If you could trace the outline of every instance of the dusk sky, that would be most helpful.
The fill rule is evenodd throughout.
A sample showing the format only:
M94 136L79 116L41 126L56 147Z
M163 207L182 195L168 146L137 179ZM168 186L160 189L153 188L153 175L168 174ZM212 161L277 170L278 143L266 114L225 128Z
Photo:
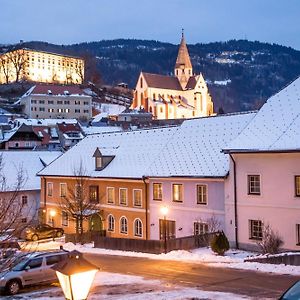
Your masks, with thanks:
M89 41L96 41L104 39L127 38L160 40L177 44L180 40L181 28L185 29L186 38L188 43L193 44L199 42L225 41L231 39L246 39L280 44L300 50L300 0L253 0L249 1L241 0L152 0L53 0L49 1L33 0L0 0L0 44L14 43L20 40L28 41L37 40L60 44L68 44Z

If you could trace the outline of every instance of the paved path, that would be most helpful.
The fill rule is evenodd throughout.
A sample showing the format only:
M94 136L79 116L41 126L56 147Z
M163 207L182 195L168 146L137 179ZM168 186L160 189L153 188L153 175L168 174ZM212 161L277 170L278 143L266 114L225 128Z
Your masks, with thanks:
M289 275L274 275L266 273L233 269L210 267L206 264L184 263L175 261L155 260L144 258L128 257L108 255L90 254L83 254L86 258L99 267L103 271L108 272L142 276L148 279L156 279L169 282L170 284L187 286L209 291L218 291L246 295L259 299L268 298L276 299L293 283L299 278Z

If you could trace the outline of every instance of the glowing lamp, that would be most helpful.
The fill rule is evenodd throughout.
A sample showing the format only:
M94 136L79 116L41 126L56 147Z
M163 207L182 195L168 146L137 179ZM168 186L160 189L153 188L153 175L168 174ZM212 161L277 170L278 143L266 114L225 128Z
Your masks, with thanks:
M82 257L82 253L75 250L69 253L67 259L60 262L56 264L52 267L56 272L59 281L66 300L83 300L87 299L91 286L98 269L96 266L90 263Z
M50 210L50 212L49 213L52 218L56 216L56 211L54 210Z
M162 214L164 217L167 216L169 210L167 206L162 206L164 207L160 207L162 208L160 209Z

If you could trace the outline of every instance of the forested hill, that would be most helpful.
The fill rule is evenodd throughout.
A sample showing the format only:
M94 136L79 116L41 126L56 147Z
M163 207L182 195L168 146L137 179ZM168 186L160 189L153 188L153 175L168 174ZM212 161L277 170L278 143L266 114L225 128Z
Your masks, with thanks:
M277 45L243 40L232 40L227 42L217 42L213 43L188 45L195 73L202 72L207 82L214 101L216 110L222 107L226 112L246 110L259 108L264 101L300 75L300 52L291 48ZM120 82L126 82L133 88L141 70L161 74L172 74L177 54L178 45L156 41L140 40L120 40L112 40L77 44L64 46L38 42L23 43L21 46L47 51L83 56L87 61L89 70L98 69L105 84L116 84Z

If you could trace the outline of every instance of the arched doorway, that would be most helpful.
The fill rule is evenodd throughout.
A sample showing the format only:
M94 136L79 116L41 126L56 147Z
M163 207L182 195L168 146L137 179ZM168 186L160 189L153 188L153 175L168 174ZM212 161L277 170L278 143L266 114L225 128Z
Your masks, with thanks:
M99 232L103 230L103 224L101 216L98 214L94 214L90 217L89 226L90 231L95 231Z

